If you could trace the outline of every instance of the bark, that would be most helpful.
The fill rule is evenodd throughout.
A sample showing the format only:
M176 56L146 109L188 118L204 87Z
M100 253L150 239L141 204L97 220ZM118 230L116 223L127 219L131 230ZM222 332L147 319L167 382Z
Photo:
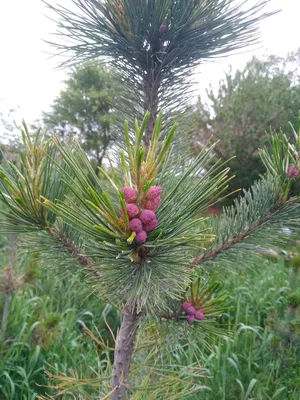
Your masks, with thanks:
M2 318L1 331L0 340L5 341L6 336L7 322L8 317L9 313L9 309L12 295L14 289L13 284L13 266L15 257L16 245L16 235L17 234L13 233L11 239L11 243L8 268L6 276L6 286L7 288L5 292L5 300L3 313Z
M137 334L140 316L135 310L131 310L128 306L125 306L123 314L123 318L118 336L114 359L112 383L112 389L117 388L111 395L111 400L121 400L125 399L126 391L129 381L129 374L131 361L133 353L136 336Z

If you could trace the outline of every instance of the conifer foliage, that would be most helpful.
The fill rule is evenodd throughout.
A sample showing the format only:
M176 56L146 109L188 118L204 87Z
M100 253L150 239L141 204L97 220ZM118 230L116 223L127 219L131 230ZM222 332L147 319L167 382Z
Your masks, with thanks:
M220 0L71 0L72 6L55 5L51 2L45 2L53 12L58 25L57 39L53 44L59 53L67 56L65 65L71 65L82 60L104 60L115 67L125 89L119 107L129 121L133 115L141 120L145 111L151 111L151 116L145 138L147 144L150 139L156 117L160 108L170 112L184 110L187 101L190 97L191 77L195 67L201 62L256 43L259 39L258 22L269 14L264 9L269 0L259 0L250 6L248 1Z
M25 244L41 252L45 260L54 260L58 269L72 273L85 273L84 280L102 299L122 309L123 317L115 349L111 388L103 383L103 392L113 400L125 399L127 389L139 390L129 378L136 337L139 329L150 320L159 327L165 324L165 331L171 332L172 340L193 337L204 338L208 335L225 335L218 319L230 305L211 267L216 263L224 267L233 267L237 263L247 265L246 253L256 253L265 248L280 246L300 231L299 173L300 125L295 132L295 144L290 143L283 133L271 135L270 150L261 150L261 156L267 170L265 176L224 212L220 218L207 221L200 215L207 207L223 197L228 186L228 168L221 161L211 162L214 146L207 145L196 158L188 160L172 151L172 143L178 125L171 126L159 110L162 105L169 110L183 104L190 84L187 78L199 61L242 47L257 39L256 26L266 1L259 1L253 8L246 10L231 0L160 0L123 0L73 0L77 13L61 6L48 5L59 15L60 35L69 38L73 43L57 45L60 49L71 51L75 60L106 57L131 84L124 107L129 116L140 107L144 112L143 118L138 117L133 124L124 123L124 148L120 150L118 162L111 162L109 170L99 169L100 174L96 174L87 156L78 143L61 144L56 136L47 140L38 133L32 140L25 125L23 130L24 152L20 166L9 163L1 167L0 178L1 200L1 230L25 234ZM135 103L129 94L136 87Z

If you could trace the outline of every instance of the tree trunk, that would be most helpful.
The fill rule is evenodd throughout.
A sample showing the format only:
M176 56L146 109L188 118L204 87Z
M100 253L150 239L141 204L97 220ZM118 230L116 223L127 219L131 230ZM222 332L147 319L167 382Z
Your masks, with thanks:
M130 366L134 348L134 345L138 329L140 316L135 309L133 311L130 307L126 306L123 313L123 318L118 337L114 359L112 385L112 389L117 388L110 396L111 400L124 400L126 395L126 390L128 386ZM160 80L155 72L156 54L159 50L161 43L157 41L151 44L151 53L149 61L149 64L152 64L144 81L144 112L149 111L151 113L149 122L144 135L144 142L146 149L148 149L153 133L154 127L158 112ZM149 8L154 7L154 1L149 2Z
M0 340L5 341L6 335L7 324L7 320L9 313L9 308L12 294L13 290L13 267L15 255L16 245L16 235L17 234L13 233L11 239L11 243L9 259L9 263L6 275L6 284L7 288L5 294L5 300L3 313L2 318L1 331Z
M117 388L111 395L111 400L125 400L126 390L128 386L130 365L139 323L140 315L134 309L133 311L127 306L125 306L123 314L123 318L120 329L116 346L113 369L112 388Z

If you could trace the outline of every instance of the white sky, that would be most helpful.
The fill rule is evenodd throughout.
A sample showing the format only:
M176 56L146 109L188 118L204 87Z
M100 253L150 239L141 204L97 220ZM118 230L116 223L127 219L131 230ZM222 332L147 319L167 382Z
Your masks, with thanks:
M11 107L20 107L20 116L30 123L39 117L41 112L48 110L54 98L58 95L62 85L61 81L65 79L66 71L54 70L59 59L51 58L45 53L50 49L42 40L51 40L50 34L56 30L53 22L47 19L44 15L49 13L41 0L0 0L0 52L1 56L0 73L0 108L4 105ZM262 44L246 53L224 58L217 62L207 64L199 67L199 94L202 89L207 87L210 81L215 85L222 77L222 71L227 70L229 63L236 68L242 68L247 61L254 55L272 54L283 55L300 47L299 23L300 7L300 0L270 0L269 9L282 9L280 13L261 22ZM67 0L56 0L57 3L64 4Z

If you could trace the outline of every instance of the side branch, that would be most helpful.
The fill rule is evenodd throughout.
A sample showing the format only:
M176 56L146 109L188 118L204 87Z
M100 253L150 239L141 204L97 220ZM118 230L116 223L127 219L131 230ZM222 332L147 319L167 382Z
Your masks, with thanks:
M72 256L75 257L80 264L87 269L89 269L95 277L99 279L100 275L98 271L94 268L94 264L91 258L84 254L78 246L65 234L61 232L59 232L53 229L48 229L47 231L58 243L62 244L64 249Z
M231 247L244 240L252 233L260 228L263 224L267 222L269 218L278 210L277 206L272 212L270 211L265 214L265 216L260 219L253 225L247 227L234 237L229 238L228 240L223 243L216 246L207 252L202 254L198 257L192 259L191 264L194 265L198 265L203 263L217 256Z

